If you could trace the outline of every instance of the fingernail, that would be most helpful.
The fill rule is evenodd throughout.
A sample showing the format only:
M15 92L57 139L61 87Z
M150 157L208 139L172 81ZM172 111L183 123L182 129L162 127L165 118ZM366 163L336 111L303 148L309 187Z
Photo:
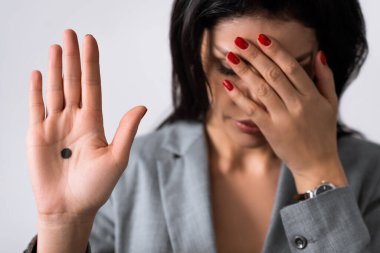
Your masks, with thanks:
M223 84L226 88L228 91L232 91L234 87L231 82L227 81L229 80L225 80L224 79Z
M325 53L322 51L321 50L320 58L321 62L323 65L327 65L327 61Z
M244 50L248 48L249 44L242 38L241 37L237 37L234 42L235 42L235 45Z
M259 34L258 39L261 44L265 46L269 46L271 44L271 40L265 35L263 34Z
M239 58L234 54L235 53L229 52L227 56L228 60L234 64L236 65L240 63L240 62Z

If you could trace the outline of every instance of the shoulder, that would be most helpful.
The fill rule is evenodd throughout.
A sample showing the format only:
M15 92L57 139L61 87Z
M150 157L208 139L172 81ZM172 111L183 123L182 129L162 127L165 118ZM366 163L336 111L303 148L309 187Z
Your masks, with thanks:
M203 129L201 123L184 122L180 121L163 127L153 132L136 137L132 145L130 153L127 167L122 174L114 190L113 195L117 202L125 202L129 199L135 198L134 193L138 192L142 194L146 194L150 192L148 195L154 198L159 197L155 195L158 191L158 160L165 160L173 158L173 154L180 153L188 148L199 136L203 136ZM128 188L134 189L130 191L125 191Z
M181 153L185 149L196 139L203 134L203 127L201 123L195 122L179 121L172 124L165 125L161 128L150 133L146 134L136 137L132 145L130 158L135 160L135 158L140 159L148 160L155 159L162 149L166 150L172 153Z
M380 195L380 189L378 185L380 181L380 145L369 140L352 136L347 136L338 140L338 147L341 161L350 185L355 193L356 197L359 201L359 205L362 209L369 205L374 199L378 199Z
M364 159L369 160L373 162L377 161L380 156L380 145L367 139L362 138L354 136L346 136L338 139L338 146L339 152L342 158L347 160L351 160Z
M122 181L126 178L133 178L137 177L142 178L141 175L146 175L149 177L153 177L156 172L157 160L166 160L173 157L175 155L181 155L188 149L195 140L204 135L203 126L201 123L183 121L179 121L172 124L165 125L161 128L147 134L136 137L133 142L129 156L128 165L122 176Z

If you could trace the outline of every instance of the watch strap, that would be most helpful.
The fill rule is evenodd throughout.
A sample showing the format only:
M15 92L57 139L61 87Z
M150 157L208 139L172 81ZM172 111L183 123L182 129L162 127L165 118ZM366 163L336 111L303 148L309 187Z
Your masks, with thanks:
M322 193L323 192L337 188L336 187L336 186L329 182L322 180L320 184L312 190L308 190L304 193L298 194L293 195L293 200L297 201L301 201L312 198L316 197L319 194L320 190L318 189L322 189ZM323 187L327 187L326 189Z
M311 198L313 198L314 192L309 190L304 193L298 194L293 195L293 200L297 201L301 201Z

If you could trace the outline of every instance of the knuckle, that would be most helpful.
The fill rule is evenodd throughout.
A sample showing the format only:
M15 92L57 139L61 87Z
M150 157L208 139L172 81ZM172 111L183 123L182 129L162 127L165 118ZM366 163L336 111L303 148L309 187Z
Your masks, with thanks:
M64 76L64 81L72 83L79 83L81 80L80 76L76 75L68 75Z
M101 85L100 84L101 81L99 77L86 77L84 81L86 85L93 86Z
M231 94L232 96L232 100L240 107L249 115L253 115L254 111L255 113L255 108L253 104L249 102L245 96L242 92L235 92L235 94Z
M245 65L243 66L241 66L236 69L237 74L241 76L243 76L247 75L249 70L251 70Z
M271 52L271 54L276 54L278 52L279 48L276 42L272 40L272 43L268 46L266 48L267 51Z
M252 46L249 52L248 51L248 55L247 57L249 61L257 60L255 59L258 58L260 55L259 51L255 50Z
M316 102L317 102L316 99L316 94L317 96L316 92L314 93L309 93L303 96L302 99L305 104L312 104Z
M242 104L244 103L244 99L243 94L239 92L235 92L235 94L231 94L233 100L238 104Z
M293 75L294 75L298 72L299 68L299 67L298 63L297 63L293 61L289 62L289 63L284 66L286 66L286 70L285 70L288 74Z
M253 115L257 114L257 106L253 103L249 103L247 113L248 116L255 116Z
M247 106L246 112L247 116L253 116L256 112L256 106L251 103Z
M295 115L302 115L304 112L304 107L303 103L299 100L296 99L295 101L294 99L293 110L295 113Z
M272 67L267 73L267 75L266 75L269 81L274 82L278 81L281 76L282 73L281 73L280 69L276 67Z
M67 101L65 106L64 110L67 111L71 112L75 110L77 107L72 101Z
M256 90L257 96L262 97L264 97L268 95L269 93L269 88L267 84L263 83L262 83L260 84L259 84Z
M52 115L58 114L62 111L61 110L60 108L56 108L52 107L54 108L48 108L47 111L48 111L47 114L51 116Z
M61 92L63 91L63 89L62 85L58 85L52 84L50 85L48 85L48 87L46 91L46 93L50 93Z
M66 52L65 50L64 56L66 57L67 61L69 61L73 63L74 62L78 62L79 64L80 60L80 57L79 52L74 51L76 50L67 50Z

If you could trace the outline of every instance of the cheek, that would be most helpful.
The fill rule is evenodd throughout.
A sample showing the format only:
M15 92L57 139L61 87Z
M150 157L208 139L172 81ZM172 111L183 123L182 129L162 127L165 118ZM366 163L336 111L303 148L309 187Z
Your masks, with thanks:
M209 97L210 103L213 107L214 106L220 107L232 104L232 100L229 97L222 83L215 83L210 85L212 93Z
M232 103L232 102L227 93L223 85L224 78L225 80L227 76L222 75L219 71L215 66L209 66L209 67L206 72L206 75L211 91L209 91L209 99L211 106L219 106L223 104L227 104Z

